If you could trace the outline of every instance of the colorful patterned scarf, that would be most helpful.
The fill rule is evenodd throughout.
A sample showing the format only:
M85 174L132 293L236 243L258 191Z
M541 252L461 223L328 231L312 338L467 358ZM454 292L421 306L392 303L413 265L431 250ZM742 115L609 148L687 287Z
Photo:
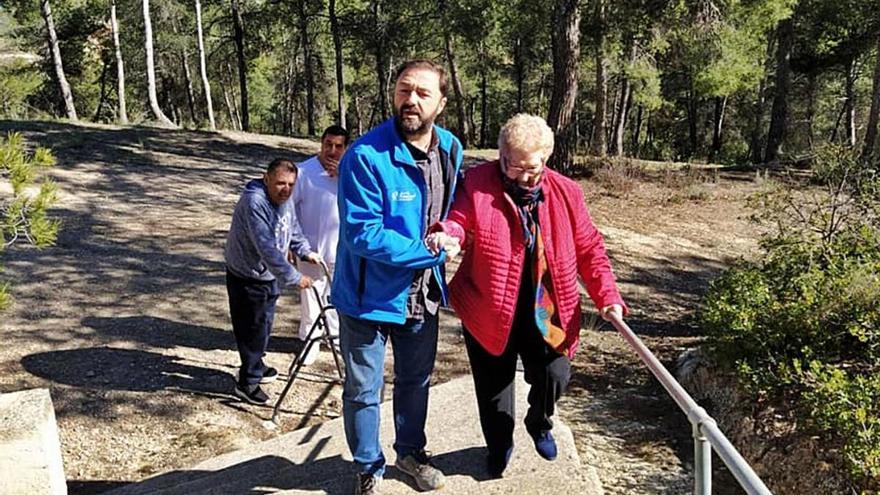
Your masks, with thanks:
M567 334L561 327L552 297L553 291L553 286L547 262L540 226L537 220L538 210L538 204L545 199L540 184L532 188L523 188L514 181L502 174L505 192L509 195L516 205L520 218L528 254L532 256L533 277L532 281L536 291L535 296L535 322L546 343L560 354L566 354L567 350L563 345Z

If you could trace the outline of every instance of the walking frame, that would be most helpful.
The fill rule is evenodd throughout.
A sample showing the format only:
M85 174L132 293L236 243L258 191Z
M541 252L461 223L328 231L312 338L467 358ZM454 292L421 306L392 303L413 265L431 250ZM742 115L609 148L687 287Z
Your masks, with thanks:
M331 279L331 275L327 266L323 260L318 262L327 279L327 283L324 287L323 293L319 293L314 284L311 288L318 302L320 310L306 337L304 346L295 356L288 369L288 381L274 406L271 421L275 422L281 406L286 396L304 364L304 360L314 346L323 343L328 346L332 353L340 383L344 378L344 372L340 354L337 348L338 336L331 335L329 326L327 322L327 312L336 309L329 303L329 290Z

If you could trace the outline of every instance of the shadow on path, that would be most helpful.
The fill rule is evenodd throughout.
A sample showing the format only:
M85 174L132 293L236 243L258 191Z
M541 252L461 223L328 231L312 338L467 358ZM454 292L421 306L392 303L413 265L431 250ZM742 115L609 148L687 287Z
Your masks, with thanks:
M134 342L148 345L155 348L169 349L178 346L206 350L237 350L231 328L225 329L190 324L152 316L129 316L127 317L87 317L82 320L83 326L95 329L102 338L111 342ZM299 340L293 337L281 337L273 334L269 341L269 352L285 353L291 355L299 351L302 345Z
M113 491L113 495L124 495L147 494L160 491L165 495L204 493L222 493L231 495L244 494L262 494L285 490L322 490L331 495L339 495L351 493L353 489L354 474L351 462L345 460L339 455L323 459L296 464L282 457L271 455L254 458L216 471L182 470L169 472L136 484L121 487ZM87 493L95 493L70 489L71 495L81 495Z
M233 376L227 372L181 363L176 357L146 351L105 347L62 350L32 354L22 358L22 364L28 372L57 383L76 387L144 392L149 392L169 389L190 392L227 394Z

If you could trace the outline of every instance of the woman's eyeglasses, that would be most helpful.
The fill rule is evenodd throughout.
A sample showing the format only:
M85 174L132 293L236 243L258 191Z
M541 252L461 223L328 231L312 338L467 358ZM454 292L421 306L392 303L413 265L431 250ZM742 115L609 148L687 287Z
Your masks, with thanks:
M503 168L508 175L512 175L518 177L527 173L531 175L540 176L543 172L545 164L543 160L538 167L525 167L521 165L512 165L507 158L501 157Z

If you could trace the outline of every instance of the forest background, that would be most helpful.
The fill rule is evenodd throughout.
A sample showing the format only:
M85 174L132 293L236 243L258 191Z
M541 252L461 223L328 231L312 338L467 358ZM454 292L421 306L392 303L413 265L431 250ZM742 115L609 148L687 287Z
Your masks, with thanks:
M818 147L837 142L872 158L880 109L880 0L519 0L444 0L423 3L394 0L126 0L4 0L0 5L0 117L20 119L55 117L106 122L156 122L191 128L220 128L312 137L330 123L341 123L359 135L391 114L388 90L395 65L411 56L428 57L444 63L450 71L450 106L442 120L469 147L492 147L501 123L517 111L545 115L561 141L554 163L565 171L579 153L622 155L653 160L706 161L732 164L810 161Z

